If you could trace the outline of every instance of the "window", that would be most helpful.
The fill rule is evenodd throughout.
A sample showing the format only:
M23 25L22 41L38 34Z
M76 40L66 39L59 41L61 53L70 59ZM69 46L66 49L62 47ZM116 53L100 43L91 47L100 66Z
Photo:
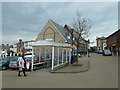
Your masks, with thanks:
M107 42L105 41L107 40L103 40L103 43Z
M113 43L114 41L118 41L116 39L116 35L113 35L112 38Z
M68 37L69 40L70 38L70 36L66 36Z
M98 42L100 45L100 40Z
M53 39L55 35L55 34L53 32L51 35Z
M43 37L46 38L46 34L45 33Z

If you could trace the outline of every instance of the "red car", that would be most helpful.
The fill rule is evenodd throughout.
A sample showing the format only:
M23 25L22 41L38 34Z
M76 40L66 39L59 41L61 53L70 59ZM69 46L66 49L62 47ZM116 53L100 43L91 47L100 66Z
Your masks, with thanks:
M45 66L45 62L42 60L39 61L38 59L34 59L33 64L33 70L40 68ZM26 62L27 60L26 64L27 70L31 70L32 66L32 55L26 55L25 58Z

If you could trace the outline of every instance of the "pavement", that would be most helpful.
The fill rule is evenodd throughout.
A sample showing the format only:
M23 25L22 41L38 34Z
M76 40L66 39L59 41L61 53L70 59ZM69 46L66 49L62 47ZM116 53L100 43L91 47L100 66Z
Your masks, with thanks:
M76 73L85 72L89 70L89 62L90 62L88 57L81 57L83 58L78 58L78 62L77 66L76 63L72 64L57 70L53 71L53 73Z
M87 60L90 62L89 65L89 70L85 72L75 73L51 73L49 72L50 68L45 68L34 71L29 72L31 71L26 72L28 76L26 77L23 76L23 73L21 77L19 77L17 76L18 72L17 70L8 70L2 71L2 88L118 88L118 56L103 56L100 54L92 54L92 56L90 57L81 58L82 61L82 59Z

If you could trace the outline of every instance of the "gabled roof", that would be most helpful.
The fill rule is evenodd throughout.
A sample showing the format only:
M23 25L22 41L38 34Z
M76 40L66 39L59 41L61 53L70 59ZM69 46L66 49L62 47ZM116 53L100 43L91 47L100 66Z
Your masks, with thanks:
M120 32L120 29L119 29L107 37L108 38L115 34L116 33Z
M102 39L103 40L107 38L103 36L101 37L97 37L96 41L98 39Z
M52 22L52 23L56 28L63 36L67 41L69 43L73 42L72 41L72 40L68 38L69 32L62 26L58 24L52 20L49 21Z

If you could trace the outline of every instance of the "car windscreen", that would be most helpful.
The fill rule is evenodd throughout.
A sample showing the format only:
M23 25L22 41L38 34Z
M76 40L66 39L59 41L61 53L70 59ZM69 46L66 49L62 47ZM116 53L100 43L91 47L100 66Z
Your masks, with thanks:
M30 61L32 61L32 57L25 57L25 60Z
M32 61L32 57L25 57L25 60L30 61ZM34 60L36 60L38 59L34 57Z
M18 59L18 57L14 56L12 58L11 56L11 61L17 61Z
M6 57L1 60L3 61L9 61L10 59L10 57Z

